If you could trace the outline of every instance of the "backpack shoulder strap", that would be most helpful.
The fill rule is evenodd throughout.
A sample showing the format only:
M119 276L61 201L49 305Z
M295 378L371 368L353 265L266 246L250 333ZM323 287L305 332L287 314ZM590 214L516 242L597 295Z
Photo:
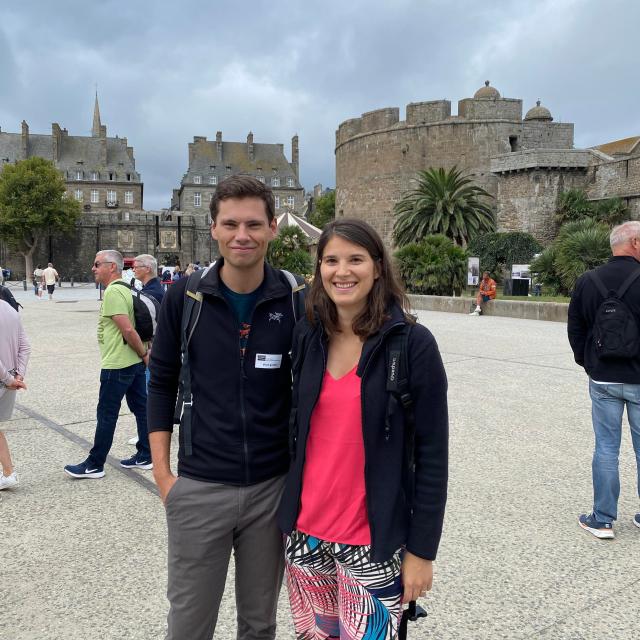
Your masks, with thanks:
M292 305L294 315L294 319L296 322L305 316L305 294L306 284L304 280L301 276L297 276L286 270L282 269L281 271L286 277L291 289Z
M113 284L123 286L128 289L132 291L132 287L125 282L121 280L116 280L109 284Z
M596 286L600 293L605 299L609 297L609 292L606 288L602 280L598 274L596 269L595 269L588 272L589 276Z
M192 397L188 346L194 330L198 322L202 305L202 293L198 291L200 280L209 269L193 271L188 278L185 291L180 337L181 342L180 346L181 366L179 376L179 390L174 417L174 423L179 424L183 435L184 451L186 456L192 455L191 421Z
M631 285L640 275L640 268L638 268L632 272L623 283L617 292L617 296L620 300L627 291Z

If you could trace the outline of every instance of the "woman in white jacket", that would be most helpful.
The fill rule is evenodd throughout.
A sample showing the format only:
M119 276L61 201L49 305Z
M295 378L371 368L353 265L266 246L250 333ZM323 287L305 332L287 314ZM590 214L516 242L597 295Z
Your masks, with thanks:
M31 348L25 333L18 313L6 302L0 299L0 422L10 420L14 408L17 389L26 389L24 378ZM4 433L0 430L0 464L2 471L0 478L0 491L14 486L19 482L12 462L7 441Z

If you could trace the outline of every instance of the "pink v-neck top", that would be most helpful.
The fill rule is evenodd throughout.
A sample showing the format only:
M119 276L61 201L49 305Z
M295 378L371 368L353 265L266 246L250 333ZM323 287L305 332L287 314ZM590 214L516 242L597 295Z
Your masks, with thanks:
M311 418L309 435L307 440L300 511L296 526L298 530L326 541L355 545L371 545L370 530L366 507L366 496L364 472L365 459L362 429L361 394L361 382L355 368L336 381L326 370L320 394Z

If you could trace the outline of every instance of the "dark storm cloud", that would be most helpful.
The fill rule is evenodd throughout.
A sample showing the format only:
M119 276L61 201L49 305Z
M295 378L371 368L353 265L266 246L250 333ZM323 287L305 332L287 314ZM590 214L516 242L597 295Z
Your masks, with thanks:
M341 121L379 107L399 106L402 119L407 102L445 98L452 100L454 114L458 99L470 96L488 77L505 97L523 98L525 111L540 97L556 118L576 123L576 145L591 145L640 132L637 107L635 26L640 15L637 3L568 0L552 2L452 2L405 0L310 1L198 2L52 2L39 0L0 9L0 127L15 132L24 117L34 132L49 132L53 120L79 135L90 132L94 87L97 82L102 118L110 135L128 136L145 183L145 207L165 207L187 167L187 143L196 135L214 136L221 129L225 140L244 140L250 129L258 142L283 142L289 156L291 135L300 135L301 180L308 189L317 182L333 186L335 129Z

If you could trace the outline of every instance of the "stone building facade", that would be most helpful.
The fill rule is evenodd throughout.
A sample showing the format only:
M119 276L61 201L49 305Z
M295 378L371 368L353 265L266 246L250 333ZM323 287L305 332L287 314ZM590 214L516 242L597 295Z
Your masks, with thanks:
M570 188L585 188L590 198L620 196L628 199L632 211L637 211L637 190L633 185L635 162L627 160L634 154L640 156L640 147L610 143L625 156L620 160L615 159L609 144L589 150L574 150L574 124L554 122L551 113L539 102L523 116L523 100L504 98L488 81L473 96L459 101L456 115L452 115L450 101L441 100L407 104L405 120L401 121L398 108L387 108L369 112L340 124L336 134L336 215L361 217L374 225L388 245L392 245L393 209L404 193L411 189L418 171L432 167L461 168L494 197L499 230L527 230L546 243L555 233L553 213L559 193Z

